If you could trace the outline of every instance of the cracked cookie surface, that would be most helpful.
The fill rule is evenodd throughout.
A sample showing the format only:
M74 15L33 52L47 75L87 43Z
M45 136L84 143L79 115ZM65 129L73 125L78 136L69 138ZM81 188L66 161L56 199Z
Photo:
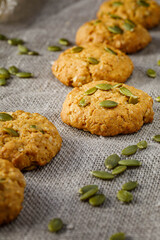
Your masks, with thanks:
M24 197L24 189L26 185L24 177L20 170L14 167L12 163L6 160L0 158L0 224L8 223L9 222L16 218L20 212L22 208L22 204Z
M112 136L120 134L125 134L137 132L143 125L144 123L148 123L153 121L154 112L152 108L153 102L152 98L146 93L133 87L123 84L121 85L131 91L133 95L138 97L138 102L135 104L129 104L129 98L120 93L120 88L112 88L107 91L105 91L98 89L91 95L86 95L86 91L94 88L98 84L108 84L112 85L116 84L104 81L98 81L89 83L79 88L74 88L67 96L62 108L61 117L62 121L67 124L73 127L87 131L91 132L93 134L105 136ZM116 107L112 108L101 107L100 103L107 100L119 103ZM82 104L82 100L83 98L87 105L80 105L80 100Z
M56 128L48 119L41 115L37 113L31 113L22 111L18 111L9 113L12 117L12 119L8 121L0 121L0 158L7 159L12 162L15 167L26 170L31 170L37 166L42 166L46 164L57 154L61 147L62 140ZM12 133L13 131L17 133L17 136L14 136ZM10 129L12 130L5 130Z
M99 43L95 44L88 44L82 45L82 51L77 53L73 53L72 51L75 47L68 49L59 56L58 60L53 63L52 70L53 74L64 84L76 87L94 81L102 80L103 79L109 81L125 82L129 77L132 73L133 69L133 64L130 58L126 55L120 51L108 45ZM98 60L98 64L93 64L88 61L90 57ZM110 52L105 50L109 48Z

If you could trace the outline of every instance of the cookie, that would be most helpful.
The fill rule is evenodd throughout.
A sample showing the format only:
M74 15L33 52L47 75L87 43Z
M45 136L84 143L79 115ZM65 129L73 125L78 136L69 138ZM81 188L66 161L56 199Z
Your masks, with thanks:
M108 20L104 22L100 20L93 20L82 25L77 32L76 37L76 41L77 45L81 45L87 43L105 43L110 45L126 53L133 53L138 51L144 48L148 45L151 40L151 37L149 33L145 28L140 25L136 24L130 20L128 19L125 20L112 18L111 16L108 16Z
M140 24L144 27L148 29L152 28L158 25L160 21L160 7L157 2L156 2L152 0L117 0L119 1L114 0L110 0L110 1L103 2L98 11L97 16L98 18L104 20L102 21L106 21L108 17L108 15L118 16L124 19L130 19L138 24Z
M125 82L129 77L132 73L133 69L133 64L130 58L126 55L120 51L108 45L100 44L102 43L95 44L89 43L91 44L86 44L80 47L75 47L68 49L59 56L58 60L53 63L52 70L53 74L64 84L70 86L75 86L73 87L81 86L92 81L96 81L104 79L110 81ZM73 52L78 50L80 52Z
M2 159L0 159L0 225L6 223L8 223L14 219L18 216L22 208L22 204L24 197L24 189L26 184L23 175L20 171L20 170L14 167L12 163L6 160Z
M37 165L42 166L46 164L57 154L61 147L62 140L55 126L46 118L37 113L30 113L18 110L19 111L8 113L9 114L4 113L0 113L0 158L7 159L12 162L14 166L20 169L29 170L33 170Z
M148 123L153 121L154 114L152 109L153 101L151 97L146 93L133 87L124 84L120 84L112 83L104 81L98 81L86 84L79 88L74 88L67 96L62 108L61 117L62 121L67 124L73 127L87 131L91 132L93 134L105 136L112 136L120 134L127 134L137 132L141 128L144 123Z

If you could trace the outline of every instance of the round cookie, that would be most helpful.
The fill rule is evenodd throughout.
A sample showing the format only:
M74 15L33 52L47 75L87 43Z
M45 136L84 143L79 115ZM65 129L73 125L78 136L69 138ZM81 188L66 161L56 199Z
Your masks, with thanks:
M119 1L114 0L110 0L105 2L101 5L97 14L97 17L102 20L105 21L107 20L109 14L114 15L112 16L117 15L124 19L130 18L128 19L130 19L138 24L140 24L146 28L150 29L154 27L159 24L160 20L160 7L157 2L156 2L152 0L117 0Z
M62 140L55 126L46 118L37 113L30 113L18 110L20 111L8 113L10 117L6 117L5 113L0 113L0 158L7 159L12 162L14 166L20 169L29 170L33 170L37 165L42 166L48 163L57 153L61 147Z
M92 81L96 81L104 79L110 81L125 82L129 77L132 73L133 69L133 64L130 58L126 55L120 51L110 46L99 43L95 44L89 43L91 44L86 44L81 47L75 47L68 49L59 56L58 60L53 63L52 70L53 74L64 84L69 86L70 85L76 87L88 83ZM81 52L74 52L76 48ZM97 62L93 61L97 60Z
M12 163L6 160L2 159L0 159L0 225L6 223L8 223L17 217L20 212L22 208L22 204L24 197L24 189L26 185L25 180L22 173L21 173L19 169L15 168Z
M93 134L105 136L112 136L120 134L127 134L137 132L141 128L144 123L152 122L154 114L152 107L153 101L151 97L146 93L133 87L122 84L115 85L112 81L112 83L104 81L98 81L89 83L79 88L75 88L68 94L64 103L61 114L61 118L63 122L73 127L87 131L91 132Z
M126 20L120 19L116 19L109 16L108 15L108 20L104 22L100 20L93 20L82 25L77 32L76 37L76 41L77 45L81 45L87 43L105 43L110 45L126 53L133 53L138 51L144 48L148 45L151 40L151 37L149 33L145 28L140 25L138 25L127 19Z

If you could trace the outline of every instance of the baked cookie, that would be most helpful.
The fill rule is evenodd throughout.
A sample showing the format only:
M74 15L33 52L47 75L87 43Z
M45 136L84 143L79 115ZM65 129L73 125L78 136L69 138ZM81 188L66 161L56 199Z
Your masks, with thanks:
M30 113L22 111L15 111L17 112L5 113L0 113L0 158L7 159L12 162L14 166L22 170L22 169L26 170L30 170L34 168L39 165L42 166L48 163L57 153L60 149L62 140L55 126L46 118L37 113Z
M152 122L154 114L152 109L153 101L151 97L146 93L133 87L124 84L120 84L112 83L104 81L99 81L86 84L79 88L74 88L67 96L62 108L61 117L62 121L70 126L85 130L97 135L108 136L113 136L119 134L127 134L137 132L141 128L144 123Z
M112 18L111 16L108 16L108 20L104 22L100 20L93 20L89 22L86 23L80 27L76 35L76 41L77 45L81 45L87 43L105 43L110 45L116 48L121 50L126 53L133 53L138 51L144 48L148 45L151 40L151 37L149 33L145 28L140 25L136 24L130 20L128 19L125 20Z
M119 16L120 17L124 19L130 19L138 24L140 24L146 28L150 29L154 27L159 24L160 20L160 7L157 2L156 2L152 0L117 0L119 1L114 0L110 0L105 2L101 5L97 14L98 18L104 20L102 21L106 21L108 17L108 15L113 15L113 17Z
M14 167L12 163L6 160L2 159L0 159L0 225L11 221L17 217L20 212L22 208L22 204L24 197L24 189L26 184L23 175L20 171L20 170Z
M66 85L71 85L75 87L88 83L92 81L96 81L104 79L110 81L125 82L129 77L132 73L133 69L133 64L130 58L126 55L120 51L110 46L99 43L95 44L89 43L91 44L86 44L80 47L75 47L68 49L59 56L58 60L53 63L52 70L53 74L63 83Z

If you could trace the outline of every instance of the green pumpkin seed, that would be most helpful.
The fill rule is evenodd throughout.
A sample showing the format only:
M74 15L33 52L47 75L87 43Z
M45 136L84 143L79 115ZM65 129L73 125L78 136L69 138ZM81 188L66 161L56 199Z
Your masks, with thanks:
M92 24L96 25L102 22L101 21L101 20L98 19Z
M117 175L125 171L127 168L126 166L119 166L117 167L112 170L112 174L115 175Z
M61 219L59 218L55 218L51 220L48 225L48 230L51 232L56 232L60 231L63 227L63 223Z
M119 90L121 94L128 97L133 96L133 93L132 95L131 91L124 87L120 87Z
M123 19L119 16L114 14L110 14L109 12L109 16L114 19Z
M112 87L112 85L108 84L97 84L95 87L98 89L106 91L106 90L110 90Z
M119 161L119 165L131 167L137 167L142 165L143 164L139 161L134 159L127 159Z
M126 238L125 239L125 234L121 232L118 233L114 234L110 237L110 239L108 240L125 240Z
M153 138L154 141L159 142L160 142L160 135L155 135Z
M113 108L117 106L119 104L116 102L108 100L103 100L105 101L100 102L100 106L102 107L109 108Z
M98 194L94 196L89 199L89 204L93 206L99 206L103 204L106 198L104 194Z
M18 48L21 54L27 54L29 50L28 49L28 48L22 45L18 45Z
M48 46L47 50L48 48L48 51L53 51L54 52L58 51L62 51L61 47L57 46Z
M32 78L33 77L32 73L26 72L20 72L16 73L16 76L20 78Z
M0 121L8 121L13 120L13 117L10 115L6 113L0 113Z
M138 0L137 3L137 4L141 6L148 7L150 6L150 4L144 0Z
M118 88L122 86L122 83L119 83L112 86L113 90L114 88Z
M80 199L82 201L84 201L88 199L94 195L98 192L98 186L97 188L93 188L88 191L81 196Z
M133 31L136 26L135 23L128 19L126 19L124 23L124 28L128 31Z
M0 78L2 78L3 80L3 78L7 79L10 78L10 74L8 70L4 68L0 68Z
M6 83L6 79L0 79L0 86L5 86L7 82Z
M148 77L155 78L156 76L156 71L152 69L148 69L147 72Z
M120 190L119 192L118 190L117 197L119 201L128 203L132 201L133 200L133 196L132 193L129 192L125 190Z
M113 1L112 6L119 6L123 5L123 3L118 1L114 2Z
M100 62L96 59L92 57L88 57L88 62L91 64L95 65L99 63Z
M138 97L136 96L130 96L129 100L129 104L134 104L134 105L138 103Z
M158 66L160 66L160 60L158 60L157 63Z
M71 50L72 53L78 53L82 51L83 49L83 47L77 46L78 47L73 47Z
M96 188L97 190L98 186L96 185L87 185L79 189L79 193L82 194L83 194L91 190L91 189L95 189Z
M108 52L114 55L117 55L117 53L110 48L106 47L104 49Z
M138 186L138 183L135 181L128 181L130 182L126 182L126 183L122 185L122 189L128 191L130 191L134 189Z
M38 56L40 54L38 52L34 51L30 51L29 50L28 55L34 56Z
M37 129L37 126L35 125L30 125L30 129L31 128Z
M25 171L31 171L37 168L37 163L36 165L32 165L28 167L23 168L22 170Z
M105 164L106 168L111 169L115 168L118 164L119 160L120 162L120 158L117 154L113 154L108 157L107 158L105 161Z
M69 46L70 44L70 43L67 39L63 38L62 38L60 39L59 40L59 44L66 46Z
M138 144L137 142L137 147L140 149L146 149L147 147L147 142L144 140L140 141Z
M79 102L78 106L79 105L81 107L86 107L89 103L86 99L82 98Z
M94 94L97 90L97 89L98 88L94 87L92 88L91 88L84 93L86 95L90 95Z
M104 180L110 180L114 178L114 176L110 173L103 171L92 171L91 174L96 177Z
M13 39L9 39L8 42L9 44L14 46L23 45L24 43L25 42L21 39L15 38L11 38Z
M160 102L160 96L159 95L158 97L154 99L158 102Z
M123 32L123 30L118 26L109 26L108 29L111 33L118 34L122 34Z
M3 128L3 131L9 134L14 137L19 137L19 133L13 129L9 128Z
M19 72L19 71L17 67L13 66L11 66L11 68L10 66L8 70L10 74L17 75L15 74Z
M132 155L136 153L138 148L137 145L131 145L127 147L122 150L121 154L124 155Z
M8 40L6 36L2 34L0 34L0 40L4 41L7 40Z

